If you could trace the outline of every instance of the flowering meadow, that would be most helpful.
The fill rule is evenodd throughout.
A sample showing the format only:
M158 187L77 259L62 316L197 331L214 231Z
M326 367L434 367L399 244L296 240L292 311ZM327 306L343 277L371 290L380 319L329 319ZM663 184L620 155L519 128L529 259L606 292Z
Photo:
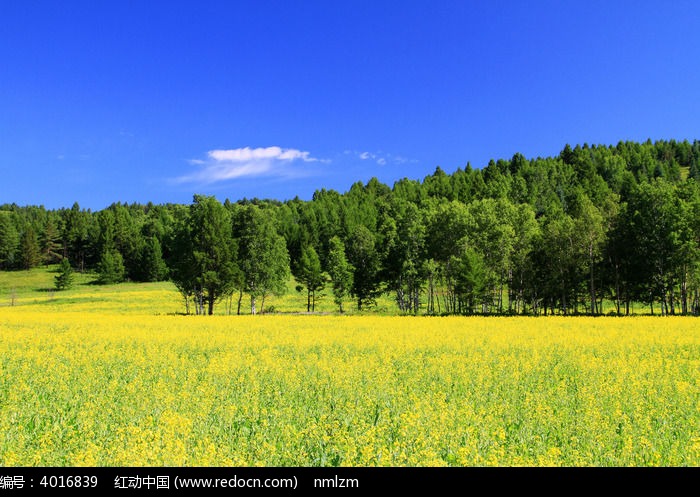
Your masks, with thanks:
M427 317L308 315L208 316L161 315L78 302L71 304L0 306L0 466L700 466L700 328L697 318L666 317L587 318L581 317ZM145 297L134 292L133 302L143 302Z

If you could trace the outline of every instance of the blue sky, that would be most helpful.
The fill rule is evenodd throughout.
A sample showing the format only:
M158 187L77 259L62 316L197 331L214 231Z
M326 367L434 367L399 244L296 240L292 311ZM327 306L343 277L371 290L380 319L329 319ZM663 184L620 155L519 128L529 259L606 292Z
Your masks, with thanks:
M244 198L308 199L321 187L346 192L354 182L376 177L389 185L402 178L422 180L439 166L449 173L469 163L477 168L520 151L528 158L557 155L565 144L616 144L619 140L700 139L700 1L616 1L454 1L314 1L21 1L0 0L0 202L60 208L76 203L96 211L114 202L190 203L195 192L233 200Z

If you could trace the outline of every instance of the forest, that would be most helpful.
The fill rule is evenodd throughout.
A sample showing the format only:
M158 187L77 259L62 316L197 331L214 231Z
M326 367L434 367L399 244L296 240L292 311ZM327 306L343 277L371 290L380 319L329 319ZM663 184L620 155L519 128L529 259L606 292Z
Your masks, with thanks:
M401 314L436 315L629 315L635 302L647 306L653 315L700 315L700 141L648 140L644 143L625 141L612 145L565 145L558 156L527 158L518 152L509 159L492 160L481 169L467 165L448 174L440 166L421 180L404 178L389 186L374 178L353 184L345 193L320 188L310 200L224 199L195 194L190 205L115 203L100 211L81 208L77 201L70 207L49 210L41 206L0 205L0 271L21 271L41 265L57 265L65 276L58 290L68 285L70 271L95 272L97 283L111 284L126 281L172 281L182 295L187 313L212 314L221 301L233 302L234 313L249 305L251 314L265 312L265 298L285 292L291 279L307 297L306 312L313 312L321 291L331 295L340 313L347 298L360 310L371 310L380 295L392 295Z

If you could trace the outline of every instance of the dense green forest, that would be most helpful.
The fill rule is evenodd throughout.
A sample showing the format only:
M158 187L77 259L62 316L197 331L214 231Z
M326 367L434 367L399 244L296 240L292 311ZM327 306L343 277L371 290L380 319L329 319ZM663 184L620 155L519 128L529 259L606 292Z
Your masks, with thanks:
M700 141L621 142L616 145L566 145L557 157L527 158L518 153L509 159L492 160L484 168L463 167L449 174L439 167L421 181L405 178L389 186L372 177L367 183L357 182L345 193L324 189L316 191L311 200L225 199L194 194L191 205L115 204L94 213L78 205L55 210L11 204L0 205L0 270L20 270L67 260L75 271L95 271L99 282L172 280L185 299L188 313L207 314L224 298L237 300L239 313L245 295L253 313L264 308L265 297L282 292L292 276L308 297L307 311L313 311L319 290L332 293L341 312L343 299L351 296L358 309L371 309L378 295L390 293L402 313L429 314L602 314L604 302L612 303L615 314L629 314L632 302L645 303L656 315L700 314Z

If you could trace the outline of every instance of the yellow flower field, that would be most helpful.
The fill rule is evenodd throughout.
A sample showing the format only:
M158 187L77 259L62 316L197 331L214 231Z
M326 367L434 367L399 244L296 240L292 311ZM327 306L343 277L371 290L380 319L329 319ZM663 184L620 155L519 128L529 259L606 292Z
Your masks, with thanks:
M0 464L4 466L626 466L697 466L700 462L700 335L697 318L458 318L339 316L219 316L207 317L42 310L29 306L0 308Z

